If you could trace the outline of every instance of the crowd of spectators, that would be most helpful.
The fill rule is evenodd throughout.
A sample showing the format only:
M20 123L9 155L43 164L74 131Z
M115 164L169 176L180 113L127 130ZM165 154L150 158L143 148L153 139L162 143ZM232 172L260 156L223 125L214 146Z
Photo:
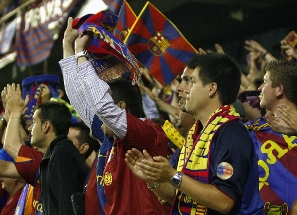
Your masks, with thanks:
M141 66L141 79L135 84L124 78L105 80L99 78L86 51L93 37L88 34L79 35L78 30L73 27L73 20L70 16L64 35L63 46L63 59L59 60L65 88L65 95L58 88L56 77L50 76L30 77L21 84L10 83L1 91L2 110L0 121L1 148L0 153L0 207L1 215L20 214L28 215L43 214L47 215L60 214L90 215L97 214L210 214L288 214L297 215L297 96L297 49L296 34L293 30L280 41L282 58L275 57L257 41L247 40L243 45L248 52L245 73L241 70L236 59L232 59L218 43L214 51L202 49L186 64L184 70L167 86L160 85L147 69ZM69 98L70 104L63 100L63 96Z

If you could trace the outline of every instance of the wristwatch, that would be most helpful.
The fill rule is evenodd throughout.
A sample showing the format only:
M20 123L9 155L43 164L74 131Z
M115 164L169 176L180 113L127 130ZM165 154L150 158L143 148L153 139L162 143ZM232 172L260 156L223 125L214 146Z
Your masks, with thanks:
M78 52L75 57L76 57L76 59L80 58L81 57L87 57L88 59L88 52L85 50L81 50L83 51Z
M180 186L182 179L183 173L181 172L177 172L171 179L171 184L177 188Z

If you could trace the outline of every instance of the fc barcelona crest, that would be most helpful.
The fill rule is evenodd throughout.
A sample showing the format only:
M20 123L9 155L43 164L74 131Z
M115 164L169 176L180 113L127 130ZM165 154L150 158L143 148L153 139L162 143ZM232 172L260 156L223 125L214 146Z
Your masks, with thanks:
M154 55L159 56L163 54L170 45L169 41L166 39L164 37L160 32L157 32L155 36L150 38L150 40L148 42L148 48Z
M104 175L104 185L110 186L112 183L112 174L110 172L106 172Z

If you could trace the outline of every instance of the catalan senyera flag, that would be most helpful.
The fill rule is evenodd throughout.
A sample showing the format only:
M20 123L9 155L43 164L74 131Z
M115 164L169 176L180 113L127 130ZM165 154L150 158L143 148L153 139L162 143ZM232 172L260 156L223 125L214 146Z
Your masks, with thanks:
M182 72L186 64L197 52L195 49L186 39L171 21L166 18L158 9L149 2L147 2L138 17L127 36L126 40L124 41L131 52L149 71L152 76L163 85L168 85L176 76Z
M114 35L119 39L122 41L124 41L128 33L136 20L137 17L132 9L128 3L124 0L121 7L118 17L118 21L116 26Z

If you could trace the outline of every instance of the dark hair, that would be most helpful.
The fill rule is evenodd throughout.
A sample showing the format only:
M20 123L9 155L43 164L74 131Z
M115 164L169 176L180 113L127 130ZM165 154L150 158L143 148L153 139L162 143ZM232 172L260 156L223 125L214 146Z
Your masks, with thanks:
M274 60L276 61L272 61L266 66L265 70L270 73L270 79L272 83L271 85L273 88L279 86L279 85L283 85L285 93L287 99L295 104L297 104L297 89L296 85L297 81L297 63L290 61L286 61Z
M89 157L93 150L97 152L99 151L100 146L98 141L91 136L90 132L90 128L82 122L78 122L80 123L73 123L70 127L79 131L79 134L75 136L79 143L79 146L84 143L87 143L89 146L89 148L84 155L86 159L88 157Z
M69 110L66 105L56 102L46 102L39 105L38 105L37 109L41 109L40 110L39 116L41 120L41 123L44 123L46 121L50 121L50 122L53 126L54 131L56 135L56 136L63 135L67 135L69 131L69 128L71 124L71 114Z
M236 62L230 57L228 55L216 53L211 53L207 54L197 54L187 63L187 67L191 69L199 68L199 77L202 82L204 86L214 81L217 85L217 89L219 96L219 98L223 106L224 105L231 104L236 101L237 94L238 94L241 82L241 72L237 62Z
M111 95L116 105L118 102L123 101L126 103L127 107L131 114L139 118L141 118L145 117L145 114L143 108L142 98L140 90L138 85L132 85L132 83L130 80L122 79L116 79L107 83L109 84L111 91Z

